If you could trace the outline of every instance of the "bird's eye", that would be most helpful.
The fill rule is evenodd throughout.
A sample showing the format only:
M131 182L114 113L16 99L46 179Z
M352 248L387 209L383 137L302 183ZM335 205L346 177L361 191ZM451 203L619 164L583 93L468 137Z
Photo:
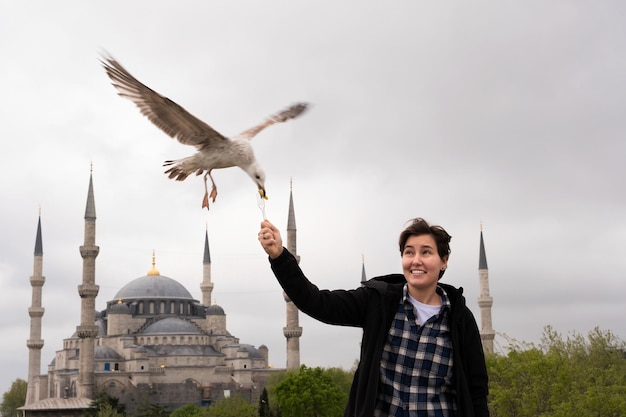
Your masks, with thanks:
M259 175L256 175L256 179L260 180L261 179Z

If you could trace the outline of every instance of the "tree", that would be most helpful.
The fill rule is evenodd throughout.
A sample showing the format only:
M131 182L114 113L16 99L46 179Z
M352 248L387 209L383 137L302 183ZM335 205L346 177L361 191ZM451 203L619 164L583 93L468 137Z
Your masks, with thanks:
M259 417L271 417L271 413L270 409L269 398L268 393L266 388L264 387L259 400L259 406L258 411Z
M326 368L325 373L331 378L333 382L341 391L345 393L346 399L348 398L354 376L355 370L345 371L344 369L337 367L330 368Z
M626 415L626 359L624 355L625 345L610 332L601 331L597 328L588 333L587 337L574 333L564 339L549 326L544 329L542 340L539 345L519 344L513 345L506 356L491 355L486 358L490 380L490 409L493 417L529 417L533 416L552 417L580 416L585 417L601 416L605 417L622 416Z
M108 415L116 415L125 416L125 404L120 403L119 399L108 394L105 390L101 390L96 394L96 398L92 401L90 409L85 412L86 416L100 416L101 411L105 411L107 413L116 413L114 414L105 414Z
M3 400L0 406L0 415L7 417L16 417L22 415L21 411L18 411L17 408L22 406L25 404L27 391L27 383L25 380L18 378L11 385L10 390L3 394Z
M121 413L114 408L111 404L105 403L104 403L99 410L96 415L98 417L123 417L126 415L123 413Z
M171 417L204 417L208 416L208 409L205 407L201 407L195 404L189 403L177 409L168 416Z
M249 403L239 395L234 395L234 396L222 398L216 401L215 403L208 407L208 417L258 417L257 407L254 405Z
M309 368L302 364L298 372L289 372L285 378L274 387L279 409L282 415L304 417L342 417L347 399L347 394L333 382L332 375L320 368Z
M166 406L158 404L152 403L146 403L141 404L138 411L138 417L168 417L170 414Z

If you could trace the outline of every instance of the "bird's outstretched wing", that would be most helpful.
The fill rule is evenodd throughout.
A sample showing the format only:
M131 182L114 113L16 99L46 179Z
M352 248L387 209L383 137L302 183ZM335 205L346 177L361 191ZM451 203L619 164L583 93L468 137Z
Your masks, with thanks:
M276 114L271 116L261 123L241 133L232 139L251 139L261 131L270 126L277 123L281 123L299 116L307 110L309 104L305 103L297 103Z
M118 62L110 57L103 57L101 61L107 74L112 81L113 86L117 89L120 96L128 99L135 103L142 113L154 124L170 136L176 139L183 144L194 146L199 149L206 146L210 146L211 142L229 140L207 124L194 116L175 102L159 94L136 79Z

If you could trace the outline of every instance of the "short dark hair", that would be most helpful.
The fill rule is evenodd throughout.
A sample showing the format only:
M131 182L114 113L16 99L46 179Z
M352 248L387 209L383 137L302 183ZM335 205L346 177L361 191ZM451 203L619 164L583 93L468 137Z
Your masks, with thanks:
M442 260L447 260L451 252L449 244L451 237L441 226L431 225L422 218L417 217L409 221L411 223L400 233L399 242L400 253L403 253L408 238L412 236L425 235L431 235L436 242L438 254ZM443 270L440 276L440 278L443 274Z

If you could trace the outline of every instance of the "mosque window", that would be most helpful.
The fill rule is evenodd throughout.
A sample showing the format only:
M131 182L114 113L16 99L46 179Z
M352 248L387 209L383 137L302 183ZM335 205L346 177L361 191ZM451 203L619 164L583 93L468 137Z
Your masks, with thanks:
M155 305L154 301L150 301L149 304L149 314L154 314L155 312Z
M166 302L162 301L160 303L160 313L163 314L165 313L165 303Z
M110 371L110 363L105 363L104 366L104 371Z

